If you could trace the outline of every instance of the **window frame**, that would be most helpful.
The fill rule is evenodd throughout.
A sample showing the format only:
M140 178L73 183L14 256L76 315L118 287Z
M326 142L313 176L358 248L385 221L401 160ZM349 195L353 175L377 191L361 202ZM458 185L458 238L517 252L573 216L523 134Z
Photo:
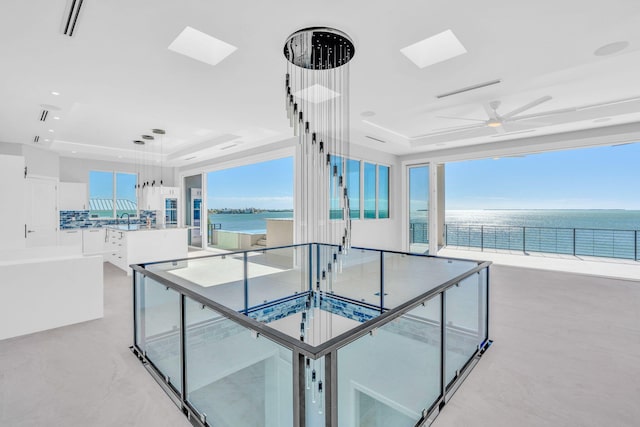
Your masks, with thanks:
M87 184L89 200L89 218L95 220L107 220L120 218L117 215L117 178L118 174L122 174L135 176L136 180L136 186L139 181L139 174L135 172L129 172L116 170L89 169ZM91 214L92 210L90 205L91 197L91 174L95 172L102 173L108 173L112 175L111 183L112 197L112 216L104 216L92 217ZM140 214L139 201L139 195L136 189L135 196L136 210L132 218L139 218Z

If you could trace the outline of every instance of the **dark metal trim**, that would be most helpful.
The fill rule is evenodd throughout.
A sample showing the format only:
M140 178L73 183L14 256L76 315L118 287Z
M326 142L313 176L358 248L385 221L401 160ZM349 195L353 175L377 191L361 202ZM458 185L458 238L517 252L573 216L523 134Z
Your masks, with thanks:
M325 355L325 376L324 380L325 388L325 427L338 427L338 357L337 350L335 350Z
M186 309L185 311L186 298L184 294L180 294L180 357L181 379L181 401L183 406L186 402L187 390L187 380L186 375L187 371L186 364Z
M304 427L306 423L306 415L305 372L305 356L302 354L294 350L292 355L293 375L293 427Z

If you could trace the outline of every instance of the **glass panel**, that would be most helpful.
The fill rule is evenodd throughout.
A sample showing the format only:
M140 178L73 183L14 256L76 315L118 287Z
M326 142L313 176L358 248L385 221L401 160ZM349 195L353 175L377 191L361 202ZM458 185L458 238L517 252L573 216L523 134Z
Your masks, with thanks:
M350 219L360 219L360 161L351 159L348 159L346 164L347 172L347 187L349 199L350 215Z
M329 175L330 185L330 219L343 219L343 213L340 202L341 200L340 187L339 183L343 173L343 159L339 156L331 156L330 166L332 167Z
M180 343L180 293L164 286L145 276L144 281L144 349L147 358L164 376L169 378L169 382L179 393L181 390Z
M380 307L380 252L372 250L351 249L346 253L338 254L337 247L321 247L322 254L320 263L321 288L326 289L337 296L348 298L357 302L362 302L376 307ZM321 280L323 271L325 275L325 280Z
M122 173L116 173L116 215L119 217L126 213L132 216L137 215L137 199L136 192L137 176L136 174Z
M390 323L381 327L372 335L366 335L338 350L338 424L342 427L388 427L413 427L421 417L423 409L429 408L440 395L440 347L441 337L440 314L440 299L439 295Z
M486 298L484 295L486 287L480 285L481 274L474 274L460 282L458 286L451 287L446 292L446 383L450 383L456 375L456 371L460 371L473 355L484 340L485 330L486 307L483 302Z
M225 427L248 426L281 427L293 425L293 406L292 351L285 348L251 331L190 299L185 298L187 399L200 414L205 414L208 425Z
M95 218L112 218L114 214L113 207L113 199L114 195L113 190L113 173L111 172L90 171L89 176L89 190L90 212L90 217Z
M258 252L251 252L247 253L248 271L248 304L250 308L260 306L307 291L310 287L308 270L309 258L308 246L302 246L277 249L269 249ZM278 316L278 310L270 309L268 319L263 321L276 320L272 317ZM278 306L282 311L290 308L288 303Z
M321 427L326 426L326 411L325 407L326 403L326 396L325 392L326 388L325 369L325 357L322 357L317 360L306 359L305 370L305 382L306 386L305 393L306 426Z
M148 265L148 269L172 281L195 290L210 299L238 311L244 310L244 262L242 254L227 254L203 258Z
M177 225L177 198L165 198L165 225Z
M452 260L416 255L384 253L384 304L386 309L391 309L440 285L476 267L477 263L472 261Z
M378 218L389 218L389 167L385 166L378 166Z
M135 343L141 351L145 351L144 332L144 326L145 322L144 317L145 313L144 284L143 285L144 276L135 270L134 294L135 292L135 327L136 331L135 336Z
M417 253L428 253L428 245L429 241L428 234L428 219L429 197L429 166L409 167L409 251Z
M364 218L376 218L376 165L364 162Z

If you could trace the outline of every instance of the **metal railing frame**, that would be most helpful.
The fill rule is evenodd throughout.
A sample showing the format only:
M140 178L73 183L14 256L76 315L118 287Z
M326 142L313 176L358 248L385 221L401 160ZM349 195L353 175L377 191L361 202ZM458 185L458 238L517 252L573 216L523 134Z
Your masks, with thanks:
M640 260L638 256L639 238L639 230L621 229L603 229L576 227L571 228L567 227L514 226L499 225L451 224L445 224L445 246L458 246L474 248L487 249L521 250L523 252L539 252L563 254L578 256L590 256L607 258L607 256L595 254L597 248L596 237L596 232L612 233L611 249L613 258L628 259L636 261ZM536 250L527 245L527 230L538 230L538 242L541 242L540 230L555 231L555 238L548 241L555 241L555 251L542 250L539 246ZM618 247L618 251L626 250L634 255L627 257L616 256L615 233L628 233L627 242L632 242L629 246ZM583 253L579 250L580 242L577 237L580 232L591 232L591 243L592 253ZM558 231L566 231L570 237L571 247L571 252L558 252ZM508 248L498 248L496 232L500 229L507 230ZM457 237L455 242L450 242L450 229L455 229L455 233L459 236L460 230L467 232L466 244ZM493 229L494 233L493 246L485 245L485 229ZM522 244L517 248L511 248L512 235L520 233ZM471 234L473 228L479 228L479 246L472 244ZM410 240L414 241L413 233ZM415 228L410 228L412 233Z
M431 406L423 411L423 416L415 426L429 425L483 353L491 344L489 329L489 267L492 262L478 262L456 258L444 258L430 255L354 247L349 250L380 252L380 315L317 346L313 346L255 320L247 315L252 309L248 304L248 253L264 253L275 250L308 246L308 259L313 260L312 254L314 247L319 258L320 246L338 246L314 243L288 245L258 250L247 250L188 258L129 265L133 270L133 343L132 350L144 364L152 368L157 381L164 380L165 391L172 392L179 398L181 409L195 426L208 426L206 419L186 400L186 332L185 305L187 297L211 309L226 318L292 351L294 394L294 427L305 427L304 405L305 387L300 387L299 381L304 380L304 368L305 358L316 359L325 358L325 408L328 427L337 427L337 351L341 348L387 324L439 295L441 299L441 366L440 395ZM138 346L137 286L139 277L146 277L180 294L180 358L182 378L180 392L147 357L146 352ZM467 362L450 383L446 385L446 291L475 274L479 275L486 269L486 292L484 304L486 311L483 341ZM146 268L153 265L222 257L242 255L244 266L244 310L236 311L201 294L196 290L171 280ZM475 267L391 309L384 307L384 253L408 256L443 259L476 263ZM319 280L320 268L308 267L309 290L298 295L313 292L312 279L314 272ZM371 307L369 303L361 305Z

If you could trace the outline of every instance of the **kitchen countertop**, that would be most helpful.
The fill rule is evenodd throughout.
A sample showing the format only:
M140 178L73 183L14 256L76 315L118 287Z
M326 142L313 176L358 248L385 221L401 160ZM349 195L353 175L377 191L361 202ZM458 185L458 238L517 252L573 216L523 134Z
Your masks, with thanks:
M103 228L105 228L120 231L132 232L133 231L155 231L160 230L187 229L187 227L176 226L154 225L148 227L144 224L129 224L131 225L123 224L116 225L108 225Z

